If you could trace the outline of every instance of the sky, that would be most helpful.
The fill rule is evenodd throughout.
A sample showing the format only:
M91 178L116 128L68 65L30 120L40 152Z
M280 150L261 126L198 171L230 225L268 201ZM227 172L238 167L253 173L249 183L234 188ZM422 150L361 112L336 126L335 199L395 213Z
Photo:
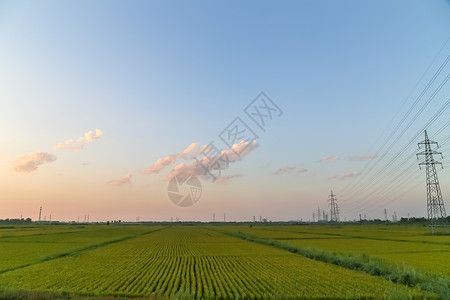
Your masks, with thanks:
M394 212L400 217L426 215L425 170L420 170L416 159L417 143L424 139L423 130L427 129L431 138L441 144L443 169L437 166L444 202L450 211L450 129L447 125L450 113L446 108L450 88L446 81L450 68L445 62L450 52L450 1L144 1L0 1L0 197L2 204L0 218L37 218L42 205L42 219L68 221L85 220L164 221L173 219L211 221L214 213L217 220L242 221L263 218L274 221L311 220L313 211L319 209L329 212L328 197L332 189L340 206L342 220L358 219L360 214L369 218L390 218ZM224 156L228 161L208 175L200 166ZM195 190L197 196L190 205L180 205L178 196L192 195ZM173 191L173 180L179 180L179 192ZM199 180L184 183L185 175Z

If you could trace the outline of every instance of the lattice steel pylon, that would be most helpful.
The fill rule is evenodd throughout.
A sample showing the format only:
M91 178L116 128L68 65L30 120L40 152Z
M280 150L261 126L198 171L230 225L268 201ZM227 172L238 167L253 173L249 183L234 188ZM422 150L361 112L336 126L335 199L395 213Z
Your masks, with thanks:
M418 153L417 157L422 155L425 157L423 161L419 163L419 167L424 165L426 168L427 201L427 213L429 225L429 229L432 234L439 229L446 230L447 229L445 208L435 165L440 164L442 168L442 162L434 160L433 155L441 155L442 159L442 153L431 149L431 144L436 144L437 149L439 147L437 142L429 140L427 132L425 129L425 140L419 143L418 142L419 150L421 145L425 147L424 151Z
M329 199L330 209L330 222L338 222L340 221L339 216L339 209L337 201L338 200L334 197L337 196L333 194L333 191L331 191L331 195L329 195Z

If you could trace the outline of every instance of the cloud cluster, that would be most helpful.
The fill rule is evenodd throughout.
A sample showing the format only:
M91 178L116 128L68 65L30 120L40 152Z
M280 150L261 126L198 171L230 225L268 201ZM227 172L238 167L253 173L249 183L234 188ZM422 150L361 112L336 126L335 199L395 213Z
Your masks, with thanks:
M127 185L131 186L131 182L130 180L132 176L131 174L126 174L126 176L122 178L111 180L106 183L112 186L118 187Z
M187 160L192 159L197 155L203 150L207 148L207 145L202 146L198 143L193 143L185 149L182 153L169 155L163 158L158 159L153 165L148 167L141 172L144 174L158 174L165 168L174 163L179 159L183 160Z
M56 156L42 151L38 151L29 154L18 157L14 162L12 169L13 171L18 172L25 173L29 173L37 169L41 165L45 163L50 163L56 160Z
M177 155L170 155L163 158L157 160L154 165L148 167L141 173L148 174L157 174L166 167L175 162L177 158Z
M207 156L200 157L189 164L181 163L171 170L164 178L164 180L169 181L172 177L183 173L187 173L207 179L212 179L213 181L221 177L216 177L221 171L227 169L230 163L242 160L256 148L258 147L258 143L255 141L250 142L242 141L235 144L228 150L222 150L217 157ZM211 164L212 160L216 163ZM202 147L208 147L207 145Z
M96 129L95 132L91 131L88 132L83 136L79 138L75 141L72 139L66 140L65 142L59 143L55 148L54 146L54 150L65 149L76 151L81 150L83 149L85 145L93 141L98 139L103 135L103 131Z
M326 162L334 162L338 160L339 158L339 156L324 156L326 157L321 157L323 158L319 161Z
M192 159L202 151L206 149L207 147L206 145L200 146L200 144L198 143L192 143L191 145L186 148L180 156L183 159Z
M190 174L207 179L215 179L219 180L220 177L224 177L217 183L223 183L227 182L232 178L236 178L241 176L227 177L210 175L210 173L219 174L223 170L227 169L229 164L241 160L258 147L258 143L255 141L250 142L242 141L235 144L228 150L223 150L216 154L212 154L215 152L212 146L208 145L201 145L198 143L193 143L186 148L182 153L177 154L173 154L157 160L153 165L146 168L142 173L147 174L158 174L165 168L174 163L181 160L189 160L196 159L189 163L185 162L180 163L164 176L164 180L168 181L175 176L184 173Z
M276 171L272 172L273 175L277 175L288 174L296 175L307 172L309 170L305 169L296 169L296 167L292 166L283 166Z

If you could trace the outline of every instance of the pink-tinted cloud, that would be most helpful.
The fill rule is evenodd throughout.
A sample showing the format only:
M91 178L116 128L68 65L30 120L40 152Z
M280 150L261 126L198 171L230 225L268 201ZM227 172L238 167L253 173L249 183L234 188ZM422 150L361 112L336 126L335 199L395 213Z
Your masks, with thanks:
M126 185L131 186L131 180L130 180L132 176L131 174L126 174L126 176L122 178L111 180L106 183L112 186L119 187L124 186Z
M259 146L259 145L256 140L251 141L253 142L241 141L233 145L230 150L226 150L222 151L221 155L226 155L230 160L230 161L234 162L242 159L250 153L256 148Z
M352 157L353 160L362 161L375 158L378 155L374 154L365 154L367 155L357 156Z
M360 175L362 173L347 173L341 176L342 181L343 180L356 177Z
M243 159L256 148L258 147L258 143L255 141L250 142L242 141L239 143L235 144L228 150L223 150L218 157L203 156L194 161L189 164L181 163L174 167L169 173L164 176L164 180L168 181L176 175L184 173L191 174L207 179L212 179L213 181L221 177L216 175L221 171L227 169L230 164ZM214 161L217 163L210 163Z
M175 162L177 158L177 155L169 155L164 158L158 159L155 163L155 164L146 168L142 173L147 174L157 174L166 167Z
M307 169L299 169L296 173L296 175L300 174L305 173L309 170Z
M333 180L339 178L339 176L337 175L333 175L329 177L328 180Z
M231 180L231 179L243 177L245 175L241 174L236 174L228 176L223 176L219 177L216 181L217 184L229 184Z
M181 154L173 154L157 160L154 165L148 167L141 173L146 174L159 174L163 169L179 160L187 160L192 159L208 146L205 145L201 147L199 143L193 143L187 147Z
M29 173L33 171L37 170L38 166L39 166L45 163L50 163L56 160L56 156L45 152L38 151L29 154L18 157L14 162L14 167L13 165L12 170L16 172Z
M65 142L59 143L55 148L54 146L54 150L65 149L76 151L81 150L83 149L85 145L93 141L98 139L103 135L103 131L97 129L96 128L95 133L92 131L87 132L83 137L78 138L76 142L72 139L66 140Z
M338 160L339 158L339 156L327 156L323 157L320 161L327 162L334 162Z
M193 143L185 149L181 155L180 153L180 158L185 159L192 159L208 146L205 145L201 147L199 143Z

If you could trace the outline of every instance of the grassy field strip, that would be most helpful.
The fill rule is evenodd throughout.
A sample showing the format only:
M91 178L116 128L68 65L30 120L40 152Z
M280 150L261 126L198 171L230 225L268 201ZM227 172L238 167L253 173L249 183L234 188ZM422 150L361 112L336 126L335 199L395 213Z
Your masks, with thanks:
M250 242L202 227L192 226L171 226L166 230L160 231L100 247L92 251L87 251L75 256L65 256L55 260L51 260L0 275L0 285L12 288L18 288L34 291L42 291L101 296L134 297L217 299L261 299L274 298L341 299L388 299L392 294L400 296L395 299L435 299L437 295L393 283L382 278L353 271L330 264L309 259L277 248Z
M65 239L70 238L70 235L80 235L93 234L98 237L97 233L112 231L123 230L123 227L107 226L101 226L103 227L93 229L92 227L90 228L80 227L79 230L75 230L72 228L66 230L62 229L62 230L51 231L37 230L36 229L37 233L22 235L18 234L10 235L4 235L0 237L0 243L15 242L19 241L24 242L29 241L33 243L46 242L53 242L62 236ZM36 236L40 239L35 239Z
M426 240L408 239L404 239L384 237L374 237L357 235L349 234L327 233L322 233L303 231L282 230L270 229L264 229L264 231L270 231L278 233L279 232L289 232L293 233L311 235L316 236L310 239L320 238L320 236L324 236L328 238L342 238L363 239L372 240L391 241L413 243L419 243L430 244L443 245L450 246L450 235L448 241L439 242L435 241ZM299 239L304 239L303 237L299 237ZM254 228L257 230L259 228ZM291 238L294 239L296 238Z
M122 237L118 239L109 240L75 249L71 249L70 251L63 252L55 254L49 255L37 261L30 263L20 265L7 269L0 270L0 274L2 274L24 268L52 260L68 256L74 256L106 246L112 244L117 243L131 239L165 229L167 227L162 227L164 228L160 228L136 234L129 236Z
M2 231L0 233L0 241L3 239L8 240L12 238L25 237L40 236L52 234L60 234L79 233L80 231L81 230L76 230L70 229L70 231L68 230L64 230L44 231L39 231L36 233L37 230L29 231L6 231L8 232Z
M408 286L421 288L423 290L439 294L442 299L450 299L450 279L431 274L425 273L417 270L411 267L396 265L384 260L366 255L357 255L352 253L332 252L321 249L295 247L281 242L274 239L262 238L245 234L241 232L224 232L231 236L240 238L245 240L286 250L292 253L296 253L308 258L340 266L351 270L362 271L372 275L379 276L396 283Z

